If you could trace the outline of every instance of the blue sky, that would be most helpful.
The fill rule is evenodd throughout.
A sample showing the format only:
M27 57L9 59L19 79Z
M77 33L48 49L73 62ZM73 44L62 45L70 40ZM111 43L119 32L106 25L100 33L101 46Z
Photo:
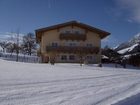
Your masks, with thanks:
M34 30L38 28L45 27L59 23L65 22L67 21L76 20L107 31L111 33L110 37L106 38L103 42L103 46L108 45L112 47L115 46L120 43L128 40L134 36L132 35L134 35L140 32L140 4L139 0L0 0L0 35L3 37L4 33L11 32L16 32L17 29L20 29L20 33L24 33L25 34L29 32L34 32Z

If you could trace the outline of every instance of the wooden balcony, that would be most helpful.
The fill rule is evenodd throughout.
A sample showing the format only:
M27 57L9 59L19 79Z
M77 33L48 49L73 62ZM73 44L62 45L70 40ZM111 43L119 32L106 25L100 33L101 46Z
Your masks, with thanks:
M86 34L76 33L60 33L59 38L62 40L76 40L81 41L79 40L85 41L86 39Z
M99 47L89 47L75 46L59 46L55 47L51 46L47 46L46 49L47 52L56 52L61 53L59 52L68 53L79 53L83 54L81 53L85 54L83 53L88 54L95 54L93 53L97 54L99 51Z

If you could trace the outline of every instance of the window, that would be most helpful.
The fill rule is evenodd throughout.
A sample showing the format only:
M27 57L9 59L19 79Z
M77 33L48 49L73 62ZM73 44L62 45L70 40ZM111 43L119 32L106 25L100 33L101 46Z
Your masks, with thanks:
M65 31L66 33L70 33L70 31Z
M75 56L74 55L70 55L69 58L69 60L75 60Z
M76 34L80 34L80 32L79 31L75 31Z
M67 60L67 56L66 55L62 55L61 58L61 60Z
M76 43L71 43L68 45L72 46L76 46Z
M87 60L92 60L92 56L87 56L87 58L86 56Z
M87 47L92 47L92 44L87 44Z
M53 48L54 47L57 47L59 45L56 43L52 43Z

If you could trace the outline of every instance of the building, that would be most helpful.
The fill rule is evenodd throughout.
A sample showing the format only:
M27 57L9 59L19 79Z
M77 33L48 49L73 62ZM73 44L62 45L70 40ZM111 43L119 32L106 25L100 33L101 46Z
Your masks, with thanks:
M101 61L101 39L102 39L109 35L110 33L93 27L76 21L71 21L69 22L64 23L56 25L55 25L48 27L35 30L37 43L39 43L40 47L39 52L38 50L38 55L42 57L42 62L45 63L51 62L52 63L56 62L79 63L79 62L84 63L100 63Z

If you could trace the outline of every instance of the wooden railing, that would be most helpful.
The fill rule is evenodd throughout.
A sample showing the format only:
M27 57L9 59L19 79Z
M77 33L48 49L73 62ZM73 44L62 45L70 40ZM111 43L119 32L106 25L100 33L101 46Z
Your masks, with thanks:
M90 53L91 54L95 53L95 54L99 53L99 47L91 47L77 46L55 46L57 47L50 46L46 46L46 51L49 52L58 52L71 53L87 53L85 54Z
M80 40L85 41L86 39L86 34L76 33L60 33L59 37L61 41L62 40Z

